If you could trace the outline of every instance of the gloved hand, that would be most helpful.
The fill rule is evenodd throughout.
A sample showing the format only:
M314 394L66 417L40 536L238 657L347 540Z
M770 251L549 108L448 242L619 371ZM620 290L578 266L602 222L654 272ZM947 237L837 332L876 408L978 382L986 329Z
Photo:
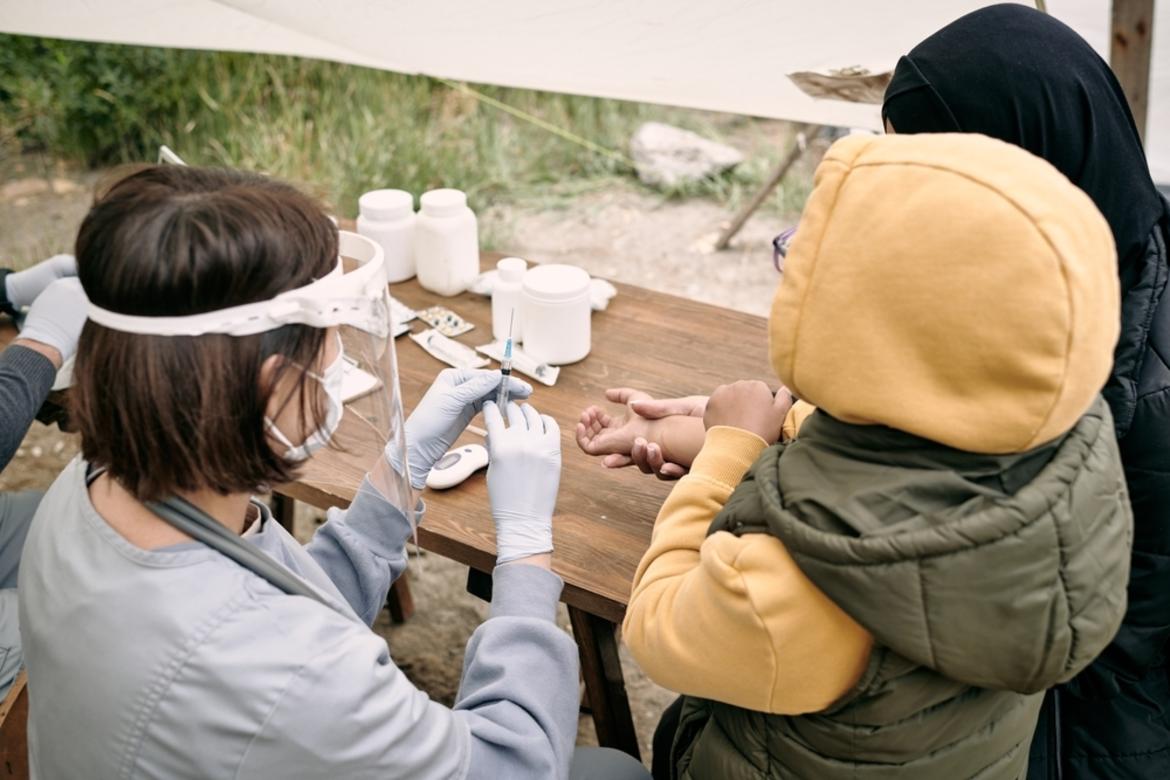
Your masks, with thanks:
M61 354L62 362L68 361L76 351L80 334L87 317L88 302L79 279L72 277L55 280L34 300L19 334L20 339L34 340L52 347Z
M509 427L505 428L501 412L493 401L483 405L490 458L487 479L492 516L496 527L497 547L497 564L553 551L552 520L555 509L561 470L561 451L560 430L554 418L538 413L531 405L510 403L507 410Z
M77 273L75 257L71 255L61 254L49 258L25 270L9 274L5 279L7 298L16 310L31 305L51 283L61 278L76 277Z
M501 380L501 371L450 368L441 372L405 423L405 436L411 486L421 490L432 467L453 445L455 441L483 406L485 400L494 399ZM528 398L533 391L530 385L514 377L509 377L509 393L512 398Z

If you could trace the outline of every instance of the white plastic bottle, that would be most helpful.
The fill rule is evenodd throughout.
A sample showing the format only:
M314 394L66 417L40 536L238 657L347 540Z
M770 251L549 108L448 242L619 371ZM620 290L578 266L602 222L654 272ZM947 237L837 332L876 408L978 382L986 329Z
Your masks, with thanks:
M465 192L453 189L438 189L424 193L420 199L421 210L415 224L415 256L418 282L426 289L444 296L454 296L468 289L480 271L477 223L475 215L467 205Z
M510 326L513 342L517 344L521 342L523 337L522 314L521 308L523 278L527 268L526 260L515 257L506 257L497 262L497 277L492 292L492 315L493 337L497 340L508 339Z
M359 215L357 221L357 233L373 240L383 248L389 281L393 283L404 281L414 276L416 272L413 241L416 221L413 196L408 192L396 189L381 189L367 192L359 198Z
M569 265L551 264L536 266L525 274L523 282L523 319L525 327L524 353L533 359L553 365L562 365L576 362L587 356L591 348L591 330L590 275L581 268Z

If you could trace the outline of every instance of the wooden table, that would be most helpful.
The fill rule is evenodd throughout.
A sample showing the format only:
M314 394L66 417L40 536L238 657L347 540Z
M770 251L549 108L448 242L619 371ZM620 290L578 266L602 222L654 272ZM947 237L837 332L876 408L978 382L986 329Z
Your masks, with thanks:
M740 378L769 378L766 326L764 319L620 283L618 294L606 311L592 314L592 352L585 360L562 368L556 387L534 384L533 405L559 422L562 430L563 470L555 519L553 568L565 581L564 597L580 652L582 670L600 744L624 750L637 757L639 753L617 651L615 629L623 617L636 567L647 547L656 513L672 486L632 469L605 470L598 459L582 454L575 441L575 427L581 411L590 404L604 404L604 390L628 385L662 397L707 392L721 383ZM426 491L426 519L419 529L419 543L426 549L470 566L469 586L484 582L495 561L494 535L484 475L482 471L455 489L443 492ZM322 451L312 459L297 482L277 488L280 493L318 507L347 506L381 446L370 442L347 452ZM446 299L424 290L414 280L391 286L392 295L414 309L444 304L477 326L457 339L472 347L491 341L490 299L469 293ZM403 335L396 342L399 377L405 406L409 413L443 365ZM360 434L343 419L340 442ZM491 269L501 255L485 254L481 259L483 270ZM703 275L708 268L697 265L693 273ZM460 443L479 439L467 433ZM416 332L428 326L414 322Z

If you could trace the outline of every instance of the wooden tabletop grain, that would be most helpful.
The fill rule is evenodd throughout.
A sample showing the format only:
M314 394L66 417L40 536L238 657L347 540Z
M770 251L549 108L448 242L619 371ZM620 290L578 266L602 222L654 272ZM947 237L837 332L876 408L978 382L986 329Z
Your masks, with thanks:
M591 404L605 405L604 390L627 385L661 397L708 392L719 384L741 378L770 379L765 319L633 286L616 283L618 294L606 310L592 315L592 351L584 361L564 367L554 388L534 382L533 406L557 419L562 431L563 468L554 526L554 569L565 580L565 602L617 623L623 616L636 566L648 545L654 519L671 486L634 469L608 470L577 447L574 430L581 411ZM419 530L419 543L425 548L486 572L493 567L496 549L483 470L452 491L426 491L427 514ZM346 506L381 447L369 441L347 452L318 452L296 483L280 487L279 491L317 507ZM491 341L490 299L468 292L448 299L426 291L414 280L390 286L393 295L414 310L443 304L477 326L456 340L473 347ZM443 365L404 335L395 341L404 406L409 413ZM341 425L340 441L362 440L357 425ZM492 268L501 255L484 253L483 270ZM465 434L460 442L482 441L473 434ZM428 326L415 321L416 332Z

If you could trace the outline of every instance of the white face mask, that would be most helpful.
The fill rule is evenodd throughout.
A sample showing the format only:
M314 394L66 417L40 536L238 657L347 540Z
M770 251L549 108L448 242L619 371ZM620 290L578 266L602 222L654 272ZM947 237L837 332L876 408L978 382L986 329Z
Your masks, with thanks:
M344 409L342 397L342 388L345 371L344 351L338 334L338 353L334 361L320 375L313 372L306 372L309 376L321 383L326 393L328 406L325 419L320 427L310 433L300 445L294 445L269 416L265 416L265 427L280 442L287 447L284 458L291 462L302 462L327 445L339 426Z

